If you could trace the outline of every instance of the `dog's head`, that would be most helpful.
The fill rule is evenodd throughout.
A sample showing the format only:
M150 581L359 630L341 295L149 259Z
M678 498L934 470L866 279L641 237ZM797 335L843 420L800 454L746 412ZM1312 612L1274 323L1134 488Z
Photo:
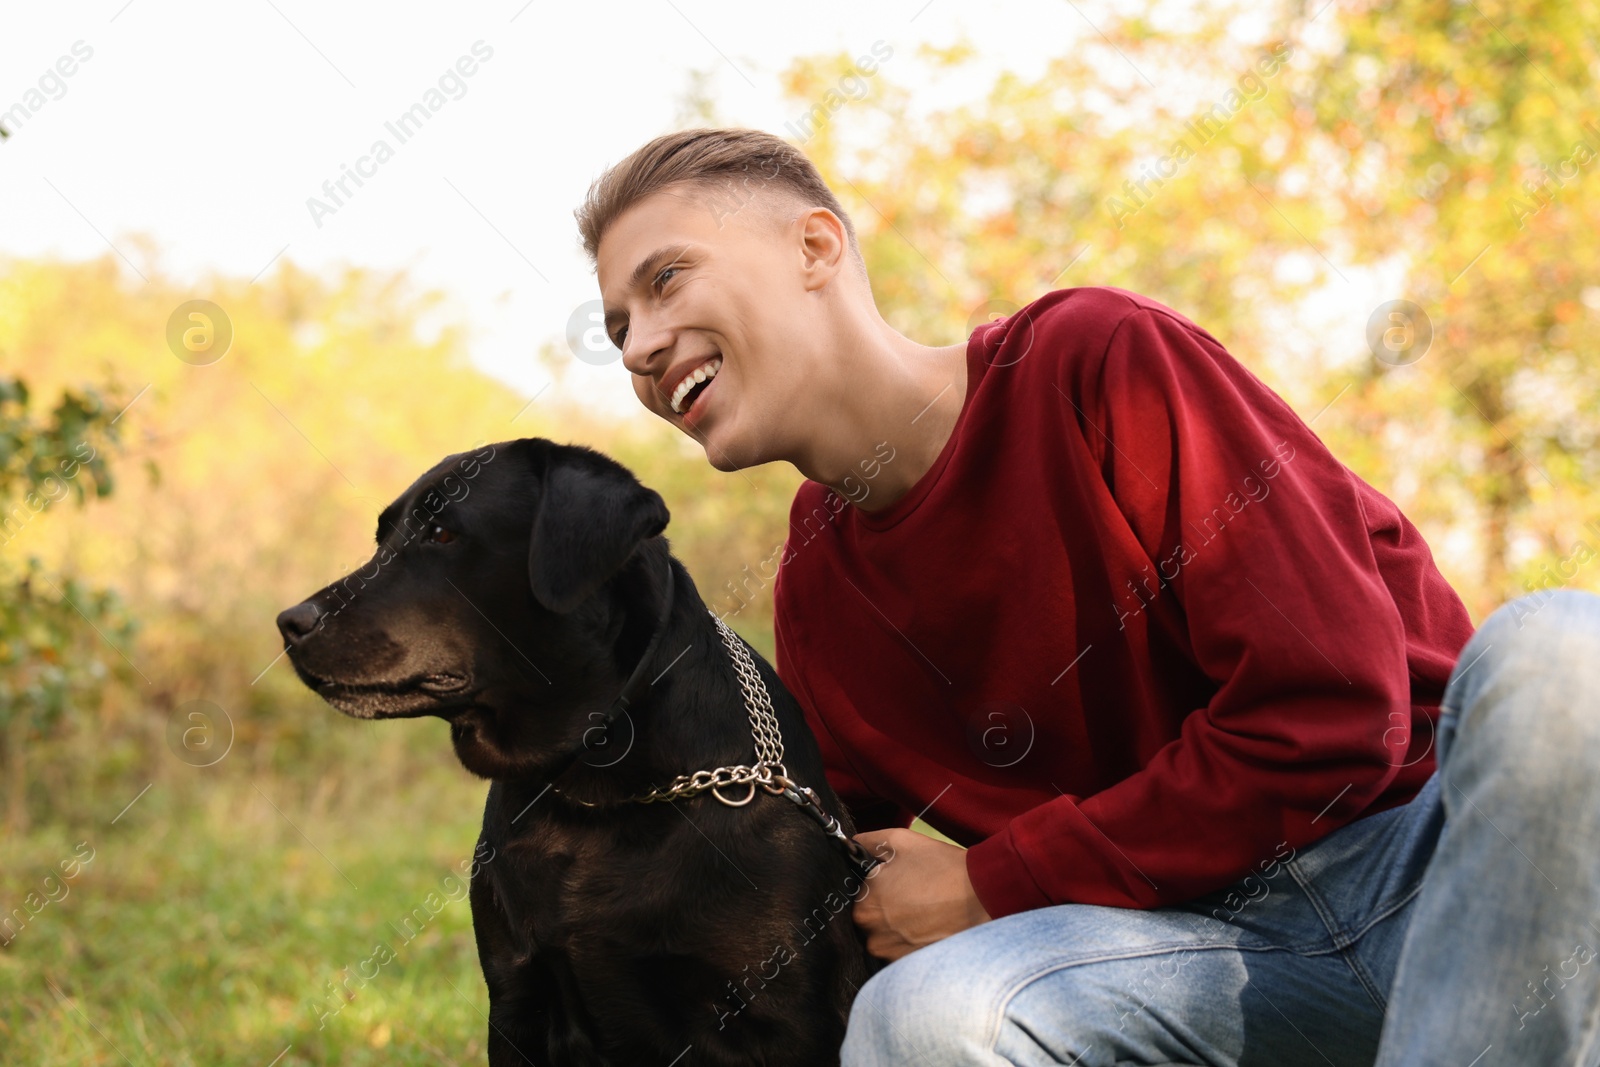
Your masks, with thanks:
M367 564L278 615L277 624L298 677L340 711L361 719L437 715L449 721L456 752L468 770L495 779L536 772L581 744L593 721L583 710L608 706L626 677L627 655L639 656L661 604L668 556L664 541L655 541L669 520L666 504L622 466L590 449L525 438L450 456L426 473L379 515L376 552Z

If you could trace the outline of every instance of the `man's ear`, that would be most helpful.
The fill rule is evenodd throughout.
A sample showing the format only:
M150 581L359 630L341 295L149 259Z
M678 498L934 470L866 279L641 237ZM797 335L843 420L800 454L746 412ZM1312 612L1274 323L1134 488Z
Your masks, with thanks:
M534 598L549 611L568 614L591 595L624 564L641 542L661 533L671 517L660 494L643 486L625 469L609 462L602 466L556 461L550 466L532 531L529 553L529 578Z

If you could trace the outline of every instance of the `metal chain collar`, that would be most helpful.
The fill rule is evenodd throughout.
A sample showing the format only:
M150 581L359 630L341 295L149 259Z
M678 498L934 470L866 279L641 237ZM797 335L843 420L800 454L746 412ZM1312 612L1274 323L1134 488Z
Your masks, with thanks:
M756 758L754 765L732 765L680 775L668 786L628 798L639 803L674 801L710 791L719 802L732 807L744 806L754 798L757 785L772 794L781 794L789 782L783 762L784 753L780 725L773 710L770 695L748 649L720 617L708 610L733 661L751 726ZM748 791L743 798L735 800L723 795L721 789L746 785Z
M844 832L841 824L826 811L815 791L788 778L783 762L784 752L780 724L774 712L770 695L747 647L719 616L708 609L735 666L751 728L756 758L755 764L727 765L677 776L667 787L628 797L630 803L674 802L709 791L716 800L729 807L744 807L754 799L757 788L790 800L843 847L855 871L863 877L882 862ZM741 786L748 788L744 796L733 800L720 791ZM581 806L596 807L592 802L576 800Z

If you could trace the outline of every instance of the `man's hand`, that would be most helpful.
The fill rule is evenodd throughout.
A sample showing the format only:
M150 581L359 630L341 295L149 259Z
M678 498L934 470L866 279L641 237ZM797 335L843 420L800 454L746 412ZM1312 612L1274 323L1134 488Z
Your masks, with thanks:
M853 907L854 920L867 937L867 949L873 955L890 961L991 918L978 900L966 872L964 849L907 829L893 828L859 833L855 838L875 856L888 852L891 858L873 872L868 883L870 889Z

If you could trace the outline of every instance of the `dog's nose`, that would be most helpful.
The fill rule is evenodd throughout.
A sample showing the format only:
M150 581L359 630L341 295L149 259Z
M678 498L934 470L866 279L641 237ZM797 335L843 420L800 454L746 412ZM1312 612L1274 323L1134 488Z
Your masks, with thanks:
M277 626L288 645L298 645L315 631L321 614L315 604L306 601L285 610L278 615L276 620Z

